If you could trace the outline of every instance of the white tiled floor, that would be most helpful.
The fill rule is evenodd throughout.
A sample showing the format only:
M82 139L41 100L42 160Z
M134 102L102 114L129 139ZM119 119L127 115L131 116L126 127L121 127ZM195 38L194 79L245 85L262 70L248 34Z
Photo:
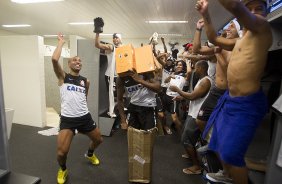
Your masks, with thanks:
M46 121L47 121L46 125L49 127L58 127L59 125L60 118L58 113L56 112L54 108L50 107L46 107Z

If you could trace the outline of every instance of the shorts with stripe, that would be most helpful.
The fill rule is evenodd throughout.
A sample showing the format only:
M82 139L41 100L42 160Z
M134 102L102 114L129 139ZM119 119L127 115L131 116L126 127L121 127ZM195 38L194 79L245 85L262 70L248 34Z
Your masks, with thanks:
M171 100L175 97L168 96L166 93L163 97L163 106L164 110L165 110L171 113L172 114L176 113L177 111L179 102L177 101Z

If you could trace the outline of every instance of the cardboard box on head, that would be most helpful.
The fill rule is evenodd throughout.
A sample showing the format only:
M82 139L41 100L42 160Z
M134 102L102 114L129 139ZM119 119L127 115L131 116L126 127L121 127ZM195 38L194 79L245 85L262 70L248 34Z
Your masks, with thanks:
M153 71L156 69L156 64L154 60L154 56L152 50L152 46L150 45L142 46L144 47L135 48L130 44L117 48L116 51L116 56L115 54L116 62L116 71L119 76L125 76L127 71L135 69L137 73L143 73Z
M135 61L134 50L133 46L130 43L129 45L121 46L123 47L116 48L115 54L116 64L116 71L119 75L124 73L130 70L133 70L134 68Z
M139 73L143 73L153 71L155 70L155 66L154 57L152 50L152 46L151 45L147 45L142 47L136 48L135 49L135 68L138 74Z

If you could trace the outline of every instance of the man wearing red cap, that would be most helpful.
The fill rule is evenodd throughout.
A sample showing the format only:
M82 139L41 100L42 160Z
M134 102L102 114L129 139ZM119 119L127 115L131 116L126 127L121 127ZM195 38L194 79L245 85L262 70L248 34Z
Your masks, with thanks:
M245 168L244 156L258 126L267 111L267 105L266 98L261 89L260 82L267 59L268 50L272 43L272 35L269 23L265 18L267 14L267 5L265 0L218 0L225 9L232 13L243 26L243 36L234 43L216 36L215 30L212 27L211 19L208 12L208 0L197 0L196 8L203 17L208 38L212 43L226 50L231 50L232 52L227 72L228 89L219 101L207 124L206 128L212 125L214 126L209 146L210 149L218 153L223 163L224 167L230 174L234 184L248 184L248 174L246 166ZM218 174L209 173L206 177L214 179Z

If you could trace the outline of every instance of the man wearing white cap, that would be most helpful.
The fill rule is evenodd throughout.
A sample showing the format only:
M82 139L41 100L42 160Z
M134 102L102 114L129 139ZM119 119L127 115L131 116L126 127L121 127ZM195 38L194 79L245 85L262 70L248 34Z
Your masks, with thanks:
M210 91L207 97L199 109L198 114L196 120L198 131L204 132L203 131L205 128L207 122L216 105L218 100L225 92L227 88L227 77L226 79L227 68L231 52L214 46L213 44L209 43L209 46L201 46L201 33L204 26L204 20L200 19L196 25L196 31L194 36L193 45L194 43L193 52L196 53L206 55L215 55L216 59L215 74L215 81L211 87ZM225 39L231 40L235 42L239 38L240 24L235 20L230 22L228 27L226 31L227 35ZM186 151L190 151L191 158L196 157L195 147L193 151L192 149ZM220 181L231 181L230 177L222 177ZM205 134L204 138L208 143L211 135L209 134L206 136ZM211 126L210 132L212 128ZM202 149L205 147L201 148Z
M121 38L121 34L115 33L113 35L113 45L111 44L106 44L100 43L99 33L102 33L103 31L104 22L102 18L98 17L94 19L94 28L95 26L94 32L96 33L95 42L95 47L100 49L105 50L107 57L108 63L107 68L105 74L105 80L108 92L109 92L109 110L108 115L111 117L116 117L115 113L114 115L115 98L117 95L116 84L115 86L117 76L116 72L115 63L115 48L119 47L122 45Z
M244 156L257 128L267 111L267 105L266 98L261 89L260 83L267 59L268 50L272 43L272 35L269 23L265 18L267 14L267 2L264 0L218 0L222 5L226 9L233 14L244 27L242 38L233 43L216 37L215 31L212 27L211 19L208 12L208 0L197 0L196 8L203 17L208 38L213 44L218 45L224 49L232 50L227 73L228 89L220 99L208 122L207 126L212 125L214 126L211 139L208 147L219 154L220 158L223 162L224 167L228 170L235 184L248 184L248 173L245 165ZM206 175L213 177L219 175L211 173Z

